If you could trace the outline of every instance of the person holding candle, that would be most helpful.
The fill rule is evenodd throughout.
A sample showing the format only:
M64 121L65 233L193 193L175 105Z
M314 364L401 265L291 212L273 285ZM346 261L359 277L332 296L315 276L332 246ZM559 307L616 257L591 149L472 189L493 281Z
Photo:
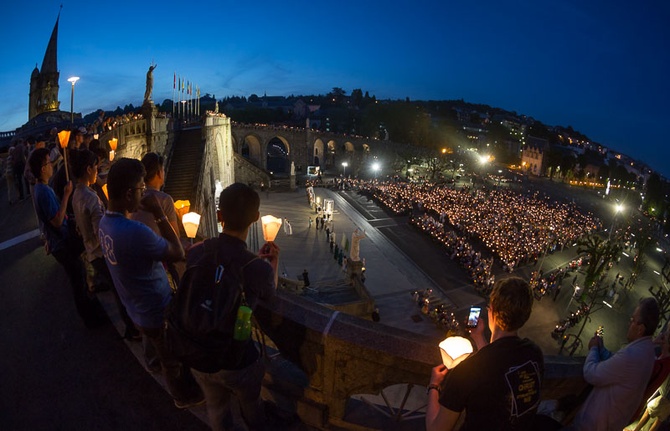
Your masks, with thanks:
M222 232L216 240L217 260L223 263L224 269L239 268L241 282L248 307L253 311L260 300L269 301L274 298L277 284L278 272L279 249L272 238L266 238L267 242L261 247L259 254L255 255L247 249L246 240L250 226L259 219L260 198L257 192L247 185L235 182L220 193L219 202L218 219L222 226ZM232 397L238 401L242 418L248 428L254 430L266 429L265 412L260 396L261 386L265 368L252 339L248 338L245 350L239 364L230 369L225 368L215 372L209 372L191 369L205 395L209 420L213 430L225 430L233 428L233 418L230 411L230 401ZM192 267L206 258L204 242L202 242L194 245L189 251L187 258L187 267Z
M49 150L45 148L38 148L31 155L28 161L32 173L36 180L33 196L33 201L40 229L46 241L47 254L51 254L65 270L69 280L76 309L87 328L94 328L110 323L101 305L96 298L88 296L84 267L79 255L80 251L78 244L80 240L73 240L68 225L69 221L66 215L66 208L74 187L70 181L65 184L63 197L59 200L54 191L47 183L53 174L54 168L49 156Z
M462 413L467 412L461 430L489 430L493 429L522 430L537 429L536 412L540 399L540 390L544 368L543 355L538 346L528 339L520 339L518 331L530 317L533 303L532 291L527 282L519 278L512 277L498 281L491 292L488 310L488 326L491 332L490 342L485 339L482 318L471 333L478 350L450 371L443 365L433 368L428 389L428 405L426 415L426 430L431 431L445 431L454 429Z
M145 168L139 160L121 157L110 169L108 177L109 206L99 224L98 234L103 253L117 291L131 319L144 338L154 349L160 362L162 372L177 408L184 409L204 403L204 398L189 369L179 362L166 346L164 336L164 313L173 297L162 261L177 261L184 258L184 250L178 237L155 196L150 194L145 197ZM131 220L129 215L141 208L152 214L160 232L159 236L141 222Z
M118 295L113 283L111 275L104 259L98 236L98 228L105 211L105 207L96 193L90 186L96 182L98 170L98 156L91 151L83 149L72 153L72 173L76 183L72 198L72 205L85 248L85 258L94 269L93 282L93 292L110 290L113 292L120 316L125 326L124 339L139 340L140 336Z

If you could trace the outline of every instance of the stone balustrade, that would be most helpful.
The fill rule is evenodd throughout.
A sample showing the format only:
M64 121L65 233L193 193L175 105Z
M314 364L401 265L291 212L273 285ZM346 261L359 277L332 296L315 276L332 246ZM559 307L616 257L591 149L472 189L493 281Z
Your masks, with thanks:
M267 334L266 345L280 350L281 356L299 368L302 378L295 378L295 370L287 373L285 366L268 373L269 390L283 388L303 422L320 429L332 426L355 430L383 429L353 422L348 419L352 395L361 394L378 395L382 389L399 384L426 386L432 367L441 361L437 343L428 337L389 327L332 310L285 292L279 292L277 301L271 305L260 305L255 314ZM546 357L545 381L542 394L542 399L558 399L571 395L578 395L586 386L581 373L582 361L573 358Z

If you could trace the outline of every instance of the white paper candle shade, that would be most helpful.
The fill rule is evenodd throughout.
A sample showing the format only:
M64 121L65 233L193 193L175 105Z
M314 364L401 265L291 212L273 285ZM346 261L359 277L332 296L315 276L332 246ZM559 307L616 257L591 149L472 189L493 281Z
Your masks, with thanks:
M280 228L282 224L282 219L275 217L271 215L267 215L262 217L261 216L261 220L264 240L268 242L274 241Z
M464 337L456 336L449 337L442 341L439 345L444 365L449 369L452 369L469 356L473 351L473 347L470 341Z
M183 215L182 219L182 223L187 237L192 239L196 237L200 221L201 216L194 212L190 212Z

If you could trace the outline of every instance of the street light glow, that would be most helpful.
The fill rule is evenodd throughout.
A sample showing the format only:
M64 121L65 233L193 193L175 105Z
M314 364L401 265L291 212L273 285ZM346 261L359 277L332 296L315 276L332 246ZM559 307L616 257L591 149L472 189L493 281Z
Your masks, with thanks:
M377 171L381 168L380 167L379 163L374 163L372 166L373 171Z
M489 158L489 156L487 155L481 155L479 158L480 163L482 164L486 164L488 162Z
M76 76L73 76L67 79L68 82L71 82L72 86L71 87L71 125L74 121L73 109L74 99L74 90L75 84L80 78Z

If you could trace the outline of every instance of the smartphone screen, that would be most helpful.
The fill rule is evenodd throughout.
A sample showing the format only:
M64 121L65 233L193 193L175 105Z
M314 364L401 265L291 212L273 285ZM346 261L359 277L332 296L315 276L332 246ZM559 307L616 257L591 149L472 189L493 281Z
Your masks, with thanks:
M469 328L474 328L477 326L479 319L481 311L481 307L472 306L470 309L469 315L466 326Z

